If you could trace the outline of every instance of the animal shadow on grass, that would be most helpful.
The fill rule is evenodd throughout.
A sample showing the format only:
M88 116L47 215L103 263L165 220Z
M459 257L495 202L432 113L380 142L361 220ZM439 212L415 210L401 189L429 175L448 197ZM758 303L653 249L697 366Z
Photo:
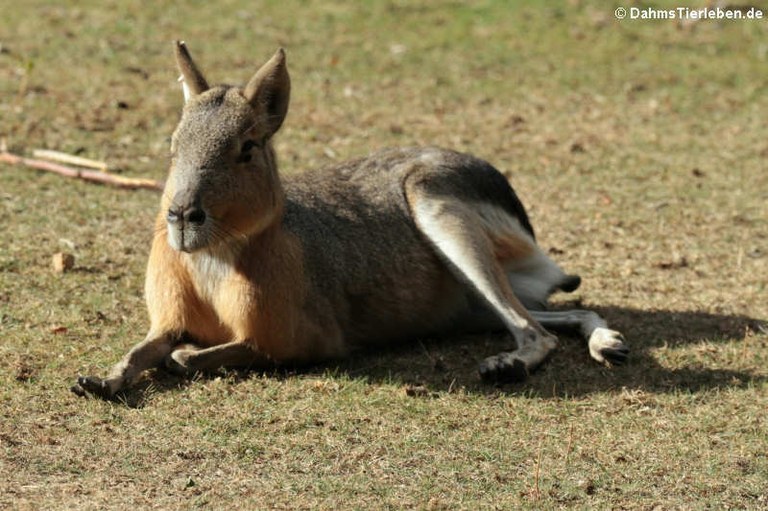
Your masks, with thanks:
M748 332L766 335L765 326L761 321L743 316L661 310L641 310L617 307L590 308L608 320L609 325L623 333L631 349L629 361L624 366L606 367L590 359L585 341L571 336L560 336L559 346L546 362L521 383L491 385L481 382L476 369L483 358L513 348L513 340L503 333L458 337L451 339L426 339L409 346L401 346L381 352L359 353L338 365L338 370L352 377L363 377L372 382L400 383L418 388L420 393L447 392L458 389L473 393L490 394L507 393L546 398L559 397L575 397L624 388L657 393L680 391L695 392L711 388L744 387L767 380L765 376L745 371L692 364L672 369L663 366L652 351L665 346L672 349L690 344L709 343L717 347L735 339L742 341Z
M735 339L743 340L747 332L766 333L764 324L759 320L743 316L661 310L641 310L617 307L591 308L605 318L611 327L623 332L632 350L627 365L606 368L589 357L585 340L560 335L559 346L549 359L524 382L498 385L487 384L480 380L477 370L478 364L487 356L514 348L510 335L501 332L449 338L424 339L391 347L357 352L347 359L303 368L281 368L265 373L275 379L296 377L332 375L364 380L372 384L381 383L403 385L420 395L432 395L460 390L483 395L517 394L543 398L576 397L625 388L657 393L680 391L695 392L708 389L746 386L765 381L765 376L745 371L691 365L670 369L660 364L652 350L666 346L673 349L689 344L710 343L715 346ZM154 394L186 387L198 380L225 375L234 385L249 378L255 373L244 370L221 370L188 378L176 376L158 369L151 377L146 378L127 391L116 396L116 400L130 407L143 407Z

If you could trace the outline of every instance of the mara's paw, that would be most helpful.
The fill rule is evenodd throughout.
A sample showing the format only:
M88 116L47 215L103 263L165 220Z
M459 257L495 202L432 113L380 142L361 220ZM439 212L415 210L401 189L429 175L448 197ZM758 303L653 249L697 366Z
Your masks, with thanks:
M523 360L517 357L514 352L503 352L496 355L488 357L481 362L478 369L481 379L488 383L497 383L520 382L525 381L528 375L528 371Z
M87 397L90 395L108 400L113 398L115 393L107 381L95 376L79 376L75 385L73 385L70 389L73 393L81 397Z
M615 365L620 365L626 362L629 354L629 348L626 344L623 335L616 331L607 328L599 327L594 330L590 336L588 343L591 357L601 363L609 363Z

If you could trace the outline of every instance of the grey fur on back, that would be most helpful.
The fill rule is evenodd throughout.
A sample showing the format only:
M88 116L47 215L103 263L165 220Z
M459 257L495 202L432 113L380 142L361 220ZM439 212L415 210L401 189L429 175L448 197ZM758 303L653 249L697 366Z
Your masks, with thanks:
M321 295L335 302L327 304L335 314L352 344L369 343L441 332L464 310L473 298L467 289L453 277L415 225L404 191L405 181L417 172L439 173L436 185L446 194L472 202L495 203L516 217L532 233L525 211L504 177L485 161L469 155L434 147L385 149L366 157L296 175L284 180L287 201L283 226L303 240L306 275Z

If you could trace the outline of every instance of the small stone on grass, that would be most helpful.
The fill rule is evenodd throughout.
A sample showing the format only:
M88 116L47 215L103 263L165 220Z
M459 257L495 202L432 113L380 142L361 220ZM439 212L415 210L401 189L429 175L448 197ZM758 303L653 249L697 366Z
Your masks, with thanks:
M75 259L73 255L68 253L62 252L58 252L52 256L52 266L55 273L63 273L71 270L74 266Z

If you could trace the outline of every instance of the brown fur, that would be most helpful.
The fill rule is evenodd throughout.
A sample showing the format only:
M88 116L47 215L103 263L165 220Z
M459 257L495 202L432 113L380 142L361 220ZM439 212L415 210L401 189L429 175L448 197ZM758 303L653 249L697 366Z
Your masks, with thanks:
M526 307L544 305L551 291L575 282L538 248L525 210L504 177L489 164L472 156L436 148L389 149L361 159L305 173L288 180L280 179L270 139L285 119L290 93L290 82L282 49L252 77L244 89L220 86L210 88L182 43L177 44L176 53L187 99L182 118L172 138L172 163L157 220L147 271L146 296L151 325L147 337L114 366L106 378L80 377L73 391L110 397L133 382L146 369L162 363L182 373L228 365L268 366L273 363L302 363L342 356L356 347L461 331L507 328L516 340L519 350L487 358L480 372L489 379L516 377L536 367L555 348L556 340ZM578 322L587 337L597 330L600 338L589 346L594 358L626 356L624 347L596 314L581 311L546 322L555 329L563 322Z

